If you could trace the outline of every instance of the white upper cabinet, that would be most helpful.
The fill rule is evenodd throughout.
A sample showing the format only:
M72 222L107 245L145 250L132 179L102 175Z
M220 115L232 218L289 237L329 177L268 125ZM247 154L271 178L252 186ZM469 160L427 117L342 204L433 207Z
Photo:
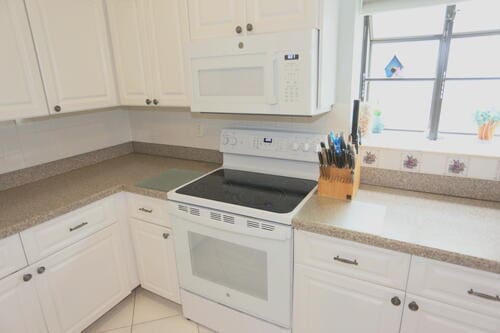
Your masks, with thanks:
M69 1L65 0L26 0L27 8L49 104L49 112L68 112L114 106L117 102L109 41L104 8L104 0Z
M0 0L0 41L1 45L0 60L0 121L12 119L48 115L47 105L30 29L23 1L15 0Z
M115 64L117 71L117 77L120 100L122 104L131 105L146 105L146 100L152 100L151 91L152 89L151 84L152 80L149 66L147 50L146 51L147 42L144 37L147 35L144 14L144 1L128 0L107 0L109 22L114 53Z
M214 1L196 0L188 0L189 20L191 39L236 36L240 34L247 34L277 32L306 28L317 28L321 2L334 0L218 0Z
M180 10L181 1L177 0L149 0L148 5L147 17L150 29L148 34L151 53L151 61L153 72L154 86L154 103L163 106L187 106L189 104L185 79L185 66L183 46L187 38L187 20L185 11Z
M245 22L245 0L213 0L209 1L203 0L188 0L189 22L191 37L193 39L234 36L243 33Z
M310 28L316 27L318 15L318 0L246 0L247 18L247 22L244 29L249 33L265 33L289 30L293 29Z
M189 102L185 77L183 44L187 37L187 21L185 8L181 8L183 1L175 0L106 0L108 11L111 34L118 80L118 85L121 104L128 105L175 106L188 106Z

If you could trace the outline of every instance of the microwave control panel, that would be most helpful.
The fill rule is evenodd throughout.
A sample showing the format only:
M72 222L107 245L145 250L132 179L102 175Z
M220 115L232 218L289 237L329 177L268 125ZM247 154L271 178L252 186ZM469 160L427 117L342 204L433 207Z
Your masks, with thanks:
M300 55L296 53L291 53L283 55L283 78L284 82L282 82L282 101L286 103L296 103L300 98L300 89L299 85L300 79Z

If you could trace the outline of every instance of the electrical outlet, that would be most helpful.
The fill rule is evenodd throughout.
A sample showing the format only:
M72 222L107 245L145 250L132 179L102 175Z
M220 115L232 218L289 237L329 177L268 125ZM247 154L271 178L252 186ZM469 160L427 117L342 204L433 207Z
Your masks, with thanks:
M197 126L196 133L197 137L203 137L204 135L204 130L202 125L201 124L197 124Z

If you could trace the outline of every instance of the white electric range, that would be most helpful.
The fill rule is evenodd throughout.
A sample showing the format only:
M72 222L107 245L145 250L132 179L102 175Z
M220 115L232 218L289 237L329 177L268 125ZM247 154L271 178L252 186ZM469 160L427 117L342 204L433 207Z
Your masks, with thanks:
M230 332L290 332L291 321L293 249L291 221L293 217L315 191L318 174L317 148L325 136L313 134L240 129L222 130L220 149L223 154L224 162L222 167L168 193L170 214L173 230L184 315L189 318L221 333Z

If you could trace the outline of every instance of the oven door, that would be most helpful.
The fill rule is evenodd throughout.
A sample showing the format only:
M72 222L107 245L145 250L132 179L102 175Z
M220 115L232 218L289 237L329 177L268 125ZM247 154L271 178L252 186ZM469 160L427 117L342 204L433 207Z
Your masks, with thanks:
M266 229L256 227L255 222L239 216L231 224L227 218L217 221L201 216L187 216L171 215L180 285L184 289L214 301L284 327L290 327L291 304L292 236L291 227L266 222Z

